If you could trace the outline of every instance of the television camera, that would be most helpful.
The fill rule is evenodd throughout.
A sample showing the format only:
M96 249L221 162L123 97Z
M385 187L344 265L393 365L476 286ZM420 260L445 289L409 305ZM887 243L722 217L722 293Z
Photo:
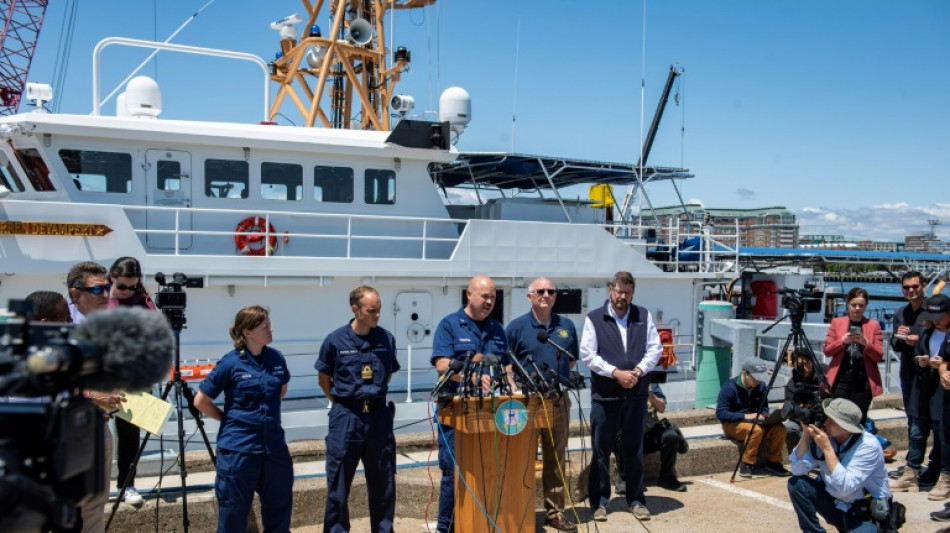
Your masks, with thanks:
M188 282L187 276L180 272L173 273L170 283L166 278L165 273L157 272L154 277L155 280L161 288L159 292L155 294L155 304L163 313L174 331L179 332L186 326L187 322L185 311L187 304L187 295L183 289Z

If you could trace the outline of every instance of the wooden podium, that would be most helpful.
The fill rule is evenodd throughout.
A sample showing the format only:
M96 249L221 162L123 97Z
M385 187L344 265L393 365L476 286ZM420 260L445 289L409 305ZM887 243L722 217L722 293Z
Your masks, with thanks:
M537 396L528 397L520 395L509 396L454 398L449 405L440 405L438 413L439 422L455 428L455 458L458 468L455 483L455 531L459 533L482 533L495 531L488 520L486 513L501 531L534 533L535 529L535 461L538 432L554 421L554 399L544 399L544 405Z

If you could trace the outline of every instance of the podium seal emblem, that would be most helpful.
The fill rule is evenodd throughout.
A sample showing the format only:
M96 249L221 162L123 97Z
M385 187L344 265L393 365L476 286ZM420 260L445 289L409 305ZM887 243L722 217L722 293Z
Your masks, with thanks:
M503 434L507 436L511 436L519 434L526 427L528 419L527 411L523 403L517 400L509 399L501 404L497 409L495 413L495 421L497 429Z

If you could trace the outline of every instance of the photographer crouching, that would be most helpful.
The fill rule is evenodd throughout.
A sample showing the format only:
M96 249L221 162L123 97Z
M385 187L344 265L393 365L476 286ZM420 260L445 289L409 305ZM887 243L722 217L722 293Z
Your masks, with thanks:
M825 400L815 410L815 424L802 424L802 437L790 458L793 476L788 481L788 491L802 532L825 532L818 520L818 513L841 532L875 533L879 531L896 531L903 523L903 506L892 500L881 446L873 435L863 430L861 423L862 415L860 408L849 400L838 398ZM815 479L808 475L816 466L821 470Z

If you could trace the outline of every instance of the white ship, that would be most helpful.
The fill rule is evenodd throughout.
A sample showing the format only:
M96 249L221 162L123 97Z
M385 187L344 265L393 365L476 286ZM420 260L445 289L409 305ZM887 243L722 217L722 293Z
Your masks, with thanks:
M429 362L433 332L440 318L460 308L469 277L480 273L493 277L499 292L494 316L504 323L527 311L526 288L537 275L552 278L559 290L557 310L581 325L585 313L607 300L605 283L618 269L632 272L637 281L635 302L651 311L682 363L676 368L688 376L694 359L697 305L711 293L721 292L739 273L736 233L721 238L702 225L640 226L627 198L646 194L646 187L692 177L686 169L573 160L517 154L464 153L454 144L470 117L470 103L464 90L449 88L441 99L440 123L405 119L412 104L394 88L409 59L403 50L385 54L384 13L342 0L331 3L334 24L327 33L281 31L283 58L270 63L246 54L114 38L98 44L94 66L105 46L124 45L232 57L260 64L266 93L277 88L262 125L161 119L161 89L149 78L133 78L118 105L117 117L102 114L98 84L94 80L94 108L89 116L31 112L0 118L0 303L42 289L65 291L64 273L78 261L95 261L107 266L120 255L140 259L151 291L153 274L182 272L187 276L187 328L179 335L185 363L213 362L231 348L227 330L237 310L252 303L271 307L276 347L286 355L292 375L289 399L321 398L313 365L325 335L351 318L347 295L358 284L375 286L384 304L380 325L395 333L402 370L394 377L390 391L423 400L437 377ZM558 191L576 185L627 186L627 196L615 203L565 199ZM288 101L316 127L288 127L269 123ZM687 241L704 243L687 258L662 244ZM461 188L479 200L476 205L451 205L448 197ZM319 15L315 9L306 16L282 21L286 27L310 27ZM673 405L687 406L691 392L685 387L670 394ZM431 2L406 0L395 7L411 9ZM301 426L314 423L301 416Z

